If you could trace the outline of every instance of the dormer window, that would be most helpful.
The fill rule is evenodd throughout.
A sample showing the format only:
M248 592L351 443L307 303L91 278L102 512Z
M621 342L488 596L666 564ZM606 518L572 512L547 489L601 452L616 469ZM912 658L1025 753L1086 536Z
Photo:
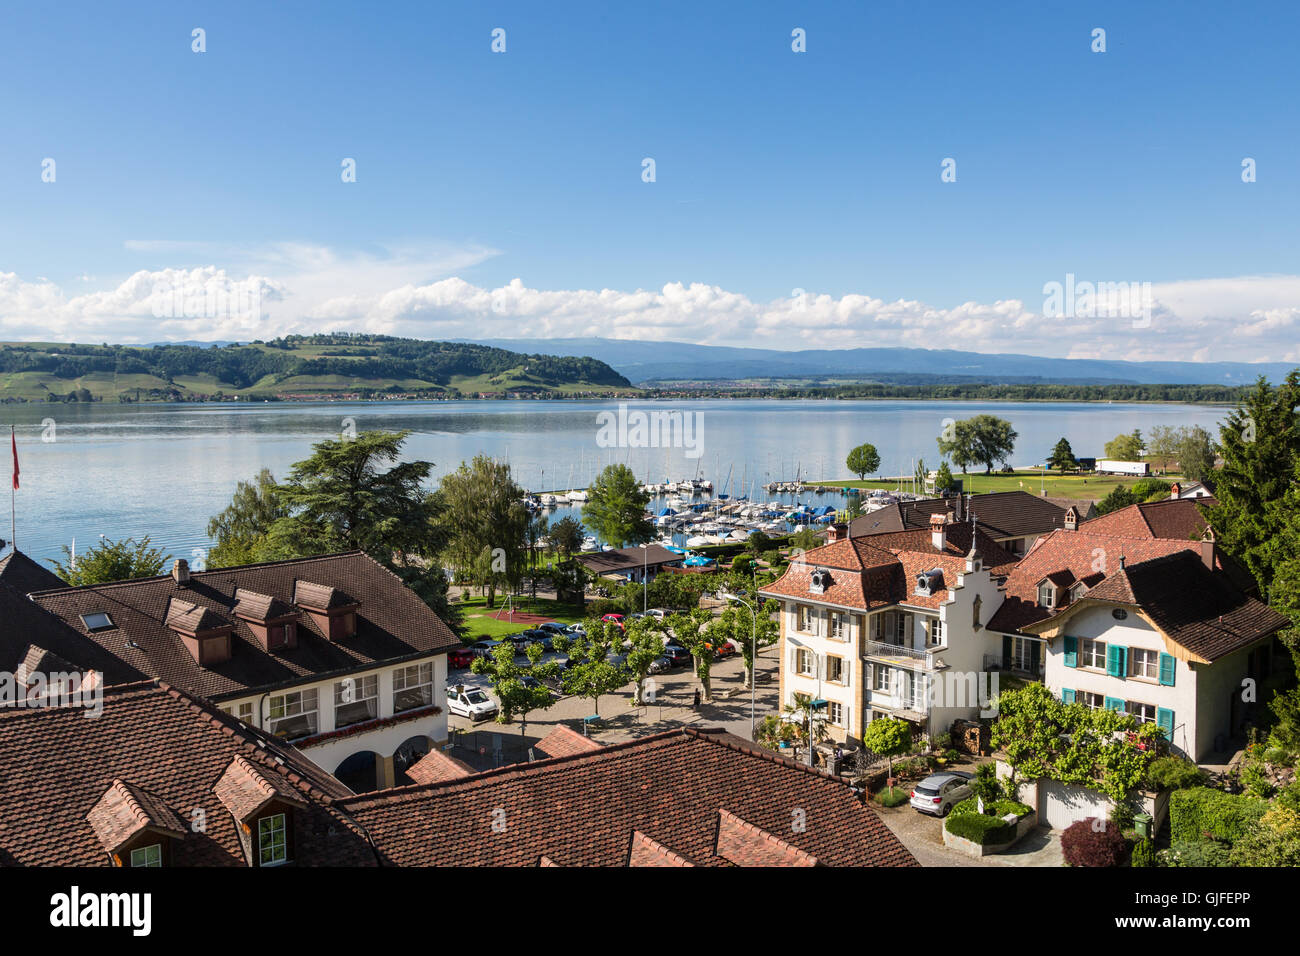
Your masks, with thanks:
M209 608L173 597L169 603L166 615L166 623L181 639L198 664L204 667L212 667L229 661L231 656L233 624Z
M922 596L932 596L944 589L944 578L942 569L937 568L918 574L914 594Z
M258 819L259 866L274 866L284 864L288 859L288 838L287 817L286 813L277 813Z
M159 794L116 779L86 815L86 819L115 867L161 867L169 863L172 843L183 839L187 831L186 824Z
M825 568L818 568L811 573L809 588L811 593L822 594L833 582L829 573Z
M131 850L130 863L131 868L160 868L162 864L162 843L156 843L151 845Z
M1040 606L1049 609L1053 609L1056 604L1056 596L1057 592L1056 585L1051 582L1043 582L1038 589L1038 602Z
M310 617L328 641L342 641L355 636L357 629L357 612L361 603L334 587L300 580L295 582L294 603Z
M117 625L109 614L104 612L95 612L79 615L83 625L89 633L94 633L116 629Z
M268 651L296 649L298 636L297 627L298 611L290 605L274 597L240 588L236 590L232 614L245 622L263 648Z
M274 770L257 766L241 756L236 756L214 788L215 794L236 820L240 840L250 866L277 866L292 862L294 847L294 809L307 806L303 796L289 781Z

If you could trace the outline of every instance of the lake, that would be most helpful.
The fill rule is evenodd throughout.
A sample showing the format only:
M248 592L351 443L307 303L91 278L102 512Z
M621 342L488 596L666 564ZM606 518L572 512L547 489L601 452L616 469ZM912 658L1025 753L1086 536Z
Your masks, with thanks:
M102 537L152 536L154 543L176 556L202 560L208 518L227 505L237 482L268 466L279 479L320 440L339 437L343 430L409 429L408 456L434 462L435 478L480 453L510 462L517 481L535 491L586 487L599 469L612 462L628 464L644 481L708 477L723 494L775 480L844 478L847 451L864 441L876 445L882 457L881 474L910 474L914 457L935 468L940 461L935 441L945 421L987 412L1010 420L1019 434L1013 465L1039 465L1060 437L1067 436L1077 456L1101 456L1103 443L1120 433L1157 426L1201 425L1215 434L1227 408L1186 405L970 402L701 400L626 403L625 428L610 427L619 403L584 401L202 404L68 404L4 406L0 420L17 428L22 488L17 494L19 548L38 560L58 557L75 536L80 551ZM684 447L640 447L635 412L681 412L692 428L672 431ZM835 505L839 496L824 495L814 503ZM0 537L9 538L8 524L0 520Z

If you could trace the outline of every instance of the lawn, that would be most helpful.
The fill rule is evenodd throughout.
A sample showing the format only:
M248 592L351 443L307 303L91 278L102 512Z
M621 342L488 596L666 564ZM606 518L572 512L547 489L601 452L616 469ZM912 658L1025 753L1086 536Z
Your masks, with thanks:
M964 479L963 492L968 493L989 493L1005 491L1022 490L1038 495L1041 489L1048 497L1055 497L1099 500L1109 494L1118 484L1127 487L1142 479L1136 477L1089 475L1043 475L1039 471L1020 470L1011 475L999 474L986 475L982 472L963 475L954 472L954 478ZM865 489L882 489L892 491L900 488L899 481L842 479L835 481L823 481L810 483L836 488L851 487ZM1179 476L1171 474L1157 477L1167 481L1176 480ZM910 482L903 482L902 490L910 490Z
M497 608L487 609L485 597L475 596L456 603L463 611L464 635L471 640L502 638L536 625L512 621L506 613L499 618L493 617L505 606L502 599L498 597ZM535 600L525 596L514 599L514 608L522 613L543 615L549 619L567 624L584 620L581 610L569 604L561 604L555 600L539 598Z

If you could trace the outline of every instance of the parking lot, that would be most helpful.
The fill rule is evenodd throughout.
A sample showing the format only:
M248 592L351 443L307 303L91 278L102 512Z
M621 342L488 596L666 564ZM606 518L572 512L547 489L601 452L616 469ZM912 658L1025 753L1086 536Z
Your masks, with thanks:
M918 812L906 804L893 808L885 808L873 803L882 820L923 866L985 867L990 866L1062 866L1063 862L1058 833L1043 826L1025 837L1007 852L978 858L971 858L946 848L942 837L943 819Z

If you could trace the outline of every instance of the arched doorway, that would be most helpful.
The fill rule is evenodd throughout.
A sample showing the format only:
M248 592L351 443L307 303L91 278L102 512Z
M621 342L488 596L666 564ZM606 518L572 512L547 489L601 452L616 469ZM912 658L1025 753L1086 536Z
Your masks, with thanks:
M380 756L371 750L357 752L340 763L334 772L334 776L356 793L363 793L375 790L378 786L377 762Z
M398 747L393 756L393 767L396 786L402 786L409 785L415 782L407 776L405 771L425 756L431 748L432 742L427 736L419 735L407 739Z

